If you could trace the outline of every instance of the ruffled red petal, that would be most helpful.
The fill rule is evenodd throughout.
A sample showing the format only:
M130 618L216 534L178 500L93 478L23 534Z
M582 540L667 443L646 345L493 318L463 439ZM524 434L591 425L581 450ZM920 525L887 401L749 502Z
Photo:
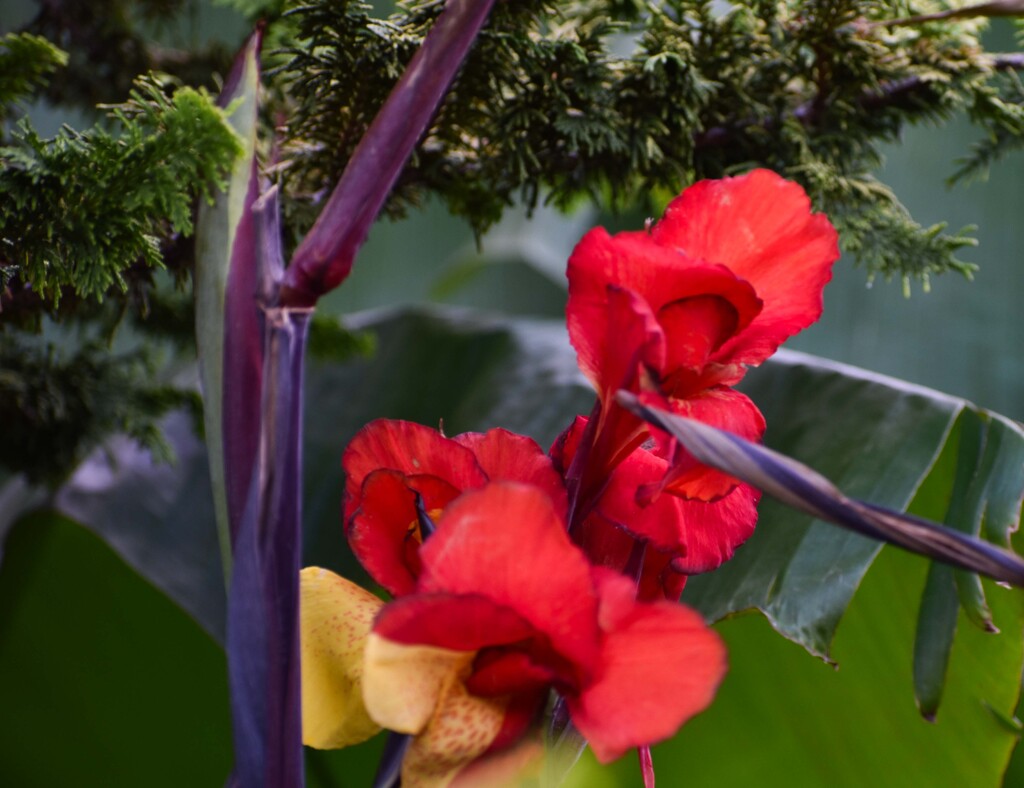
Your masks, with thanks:
M466 682L466 687L471 693L483 697L495 697L520 694L526 692L532 693L551 686L556 678L556 674L551 665L534 657L529 648L528 643L524 649L500 649L484 650L478 654L473 666L473 672Z
M564 523L545 493L533 486L500 481L463 495L447 506L434 534L424 545L419 553L424 566L417 589L424 593L479 594L519 615L546 636L551 648L587 675L597 659L596 604L586 558L569 540Z
M373 628L375 633L393 642L411 645L426 645L458 651L473 652L485 647L504 645L528 640L536 634L531 624L513 610L479 594L420 593L398 599L386 605L378 615Z
M593 564L635 577L637 585L636 596L642 601L666 599L678 601L686 582L686 576L674 566L673 559L678 557L677 552L660 550L645 537L637 537L636 532L625 528L606 517L598 510L589 515L580 531L577 542ZM647 542L639 570L630 565L641 540Z
M783 341L819 319L822 309L822 290L831 278L831 266L839 256L837 233L825 215L811 213L810 200L800 186L762 168L740 177L702 181L687 189L669 205L662 220L652 229L652 236L658 243L677 249L692 258L727 266L734 274L752 284L764 307L750 325L727 343L714 355L717 362L757 365L772 354Z
M637 294L612 280L585 279L587 288L575 288L570 258L570 296L567 308L567 316L570 340L577 352L580 368L594 385L602 401L607 402L609 395L619 388L633 388L639 363L652 364L659 368L664 360L664 336L651 306ZM580 247L597 232L605 233L601 227L585 236Z
M346 521L360 504L360 492L364 480L370 473L382 469L397 471L405 475L432 475L444 480L461 490L483 486L488 479L470 450L453 440L446 438L434 429L408 421L380 419L372 422L360 430L350 442L343 455L342 464L346 474Z
M490 430L485 433L466 433L455 436L453 440L472 451L481 467L491 481L516 481L534 485L544 490L551 498L559 515L564 518L567 504L565 487L551 460L532 438L499 428Z
M570 339L577 351L580 365L606 402L609 393L629 385L639 353L645 364L676 388L679 369L690 371L686 383L703 368L709 357L735 334L744 330L761 310L761 303L753 288L723 266L706 264L659 244L647 233L622 233L611 237L603 228L595 228L581 240L569 260L569 298L567 316ZM616 291L627 291L635 302L624 306L611 303ZM660 334L657 354L644 347L643 330L649 336ZM626 320L620 313L624 308L636 314L634 320Z
M765 420L759 409L748 397L733 389L725 387L713 387L685 400L667 399L653 392L643 394L642 399L670 410L674 413L732 433L751 441L760 441L765 429ZM734 477L700 463L669 435L653 427L652 432L658 444L658 455L670 459L670 468L658 484L649 485L640 495L640 500L650 500L665 492L693 500L711 502L729 493L739 483Z
M695 574L715 569L731 557L737 548L751 537L757 522L757 504L761 493L748 485L741 484L713 502L683 499L671 494L662 494L644 503L638 502L638 492L652 486L650 480L662 477L668 467L665 461L645 449L638 449L623 462L612 476L598 503L599 514L631 535L650 541L653 548L646 557L645 572L658 572L658 584L665 589L666 597L682 589L683 578L673 577L673 573ZM659 552L663 554L661 563L656 563Z
M601 656L600 678L577 695L567 697L572 720L590 744L599 761L610 762L636 747L649 745L672 736L683 723L709 705L727 668L725 646L695 611L671 602L633 603L633 585L620 576L595 570L601 597L601 625L605 635Z

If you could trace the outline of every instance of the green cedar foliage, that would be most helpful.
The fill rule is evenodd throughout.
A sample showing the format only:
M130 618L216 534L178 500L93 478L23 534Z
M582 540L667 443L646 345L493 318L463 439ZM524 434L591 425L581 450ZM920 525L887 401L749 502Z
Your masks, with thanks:
M127 102L107 108L110 123L80 133L65 126L53 139L43 139L24 117L0 148L0 418L5 438L0 449L0 470L25 473L31 482L55 485L64 480L85 455L115 431L129 435L161 459L171 455L157 423L170 409L198 405L195 392L152 383L157 369L157 352L148 345L126 353L110 350L114 334L126 320L149 335L180 340L183 328L191 335L191 298L154 285L153 270L168 265L180 279L188 265L179 258L190 255L183 239L191 233L194 199L209 198L222 186L241 144L207 93L183 86L168 96L156 78L139 79ZM63 51L32 35L7 35L0 40L0 119L45 87L46 77L67 60ZM101 336L71 352L30 337L41 327L43 316L74 321L81 333Z
M106 345L90 343L70 355L51 345L23 339L8 332L0 335L0 420L4 438L0 443L0 470L24 473L30 482L55 486L65 480L87 453L113 433L127 434L151 452L155 459L169 461L173 455L158 425L158 417L174 408L189 407L200 423L201 404L196 393L150 382L156 370L152 354L142 351L112 355Z
M19 125L12 144L0 150L0 266L6 278L16 277L46 301L56 304L65 288L83 298L99 298L111 288L128 289L123 273L139 261L152 268L162 265L159 239L172 233L192 234L192 201L197 194L211 201L214 189L224 187L226 174L242 146L207 94L185 87L168 97L154 80L141 80L128 102L110 110L118 129L117 135L99 127L80 133L65 127L56 137L44 141L24 119Z
M43 38L29 34L8 34L0 38L0 123L2 123L8 110L46 85L49 75L59 68L67 64L67 54Z
M652 212L689 182L765 165L805 184L816 204L838 224L845 247L875 275L921 280L952 269L968 275L972 267L955 256L972 239L915 223L890 189L871 174L880 164L880 144L897 140L905 123L945 121L964 109L984 128L987 139L964 165L966 173L978 171L1021 140L1024 129L1018 80L1006 70L1024 65L982 52L976 22L955 19L892 28L878 22L909 14L909 3L830 0L722 4L697 0L667 0L647 5L619 0L554 3L520 0L498 4L435 122L401 178L387 209L396 215L433 193L482 233L515 198L532 205L542 198L566 207L586 196L618 207L646 202ZM289 112L290 167L285 174L286 192L297 198L320 194L337 180L357 142L444 4L433 0L412 0L387 19L374 19L364 3L315 0L289 11L300 39L282 76L295 106Z

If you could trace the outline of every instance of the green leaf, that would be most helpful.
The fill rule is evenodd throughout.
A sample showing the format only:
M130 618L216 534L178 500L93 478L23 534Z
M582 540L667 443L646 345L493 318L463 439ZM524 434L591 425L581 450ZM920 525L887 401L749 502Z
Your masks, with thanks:
M905 509L934 464L959 415L967 403L915 386L800 354L780 352L769 364L749 374L744 389L764 412L768 426L765 444L814 468L851 497L899 510ZM760 504L759 524L754 536L731 561L713 573L691 579L684 599L699 608L710 620L718 620L739 610L761 609L779 632L825 659L839 619L881 547L879 543L795 512L769 499Z
M77 524L53 514L42 513L22 520L8 535L0 578L0 692L5 710L0 720L0 783L27 788L61 785L102 788L115 785L178 788L184 785L221 785L230 769L230 734L224 654L181 610L124 563L99 538Z
M101 536L127 564L184 608L218 643L223 641L225 622L225 587L219 558L207 453L201 440L194 434L194 419L179 411L163 421L161 427L175 454L174 465L157 461L133 441L117 437L87 459L53 499L55 508Z
M1001 635L989 635L961 620L952 655L943 706L934 725L921 720L913 700L911 675L912 633L927 562L887 547L874 563L840 625L831 654L838 664L836 670L776 635L762 616L744 615L721 622L715 627L726 640L731 668L711 708L685 726L675 739L653 749L659 784L705 786L826 786L840 788L924 786L946 788L998 786L1016 736L999 717L1012 718L1022 661L1024 594L984 582ZM635 758L629 757L602 771L585 759L569 788L641 786Z
M1010 530L1017 527L1024 487L1024 432L1013 422L992 414L965 409L958 422L954 433L911 507L917 513L936 519L942 519L949 525L972 535L984 533L985 537L999 544L1008 545ZM976 575L932 565L919 617L914 666L915 687L922 715L933 717L941 699L946 667L955 632L958 607L962 607L970 621L985 631L996 632L980 579Z

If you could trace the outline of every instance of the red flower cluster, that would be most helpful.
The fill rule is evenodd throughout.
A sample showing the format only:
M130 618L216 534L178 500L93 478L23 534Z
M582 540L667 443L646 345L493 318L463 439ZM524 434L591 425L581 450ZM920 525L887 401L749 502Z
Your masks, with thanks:
M768 358L784 340L816 321L822 311L822 292L838 254L836 231L824 215L810 213L810 201L799 186L763 169L745 176L696 184L670 203L663 219L647 231L610 235L600 227L589 231L569 259L568 328L581 368L598 390L599 401L589 422L562 438L555 454L566 475L573 507L572 533L607 532L610 526L648 544L662 554L645 562L642 588L652 589L652 572L667 563L681 575L708 571L720 565L754 532L758 491L699 463L661 434L650 448L640 446L650 437L645 424L614 403L614 392L623 388L674 412L758 441L766 426L758 409L747 397L731 388L752 367ZM595 558L620 570L628 560L630 539L613 544L602 538ZM661 568L660 584L667 595L677 597L683 579L666 576Z
M346 450L345 530L352 548L371 575L396 598L387 605L325 570L304 570L302 612L304 722L307 744L344 747L383 727L416 736L403 764L403 786L468 783L521 768L538 746L535 733L552 690L562 698L572 722L603 762L665 738L709 704L725 671L724 647L696 613L676 603L687 575L716 568L750 535L756 521L757 491L703 465L615 404L614 393L624 388L669 409L758 440L765 426L757 406L730 387L792 335L816 320L837 249L835 232L825 217L813 214L802 189L764 170L738 178L702 182L682 193L650 231L610 236L600 227L585 235L569 260L568 330L581 367L597 388L598 401L589 419L578 417L547 454L531 439L501 430L450 437L407 422L377 421L362 429Z

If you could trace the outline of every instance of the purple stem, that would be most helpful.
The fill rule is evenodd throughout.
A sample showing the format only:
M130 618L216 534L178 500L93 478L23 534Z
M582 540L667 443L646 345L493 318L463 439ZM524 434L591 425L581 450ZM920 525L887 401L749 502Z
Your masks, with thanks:
M447 4L357 147L322 213L295 253L286 274L280 295L281 305L308 307L339 284L350 272L356 254L363 243L386 198L417 143L421 139L488 15L495 0L449 0Z
M262 406L263 414L258 461L254 471L249 499L236 541L228 614L228 656L234 726L236 762L233 784L245 788L298 788L303 785L303 756L301 732L298 575L301 561L302 431L303 357L311 314L309 310L271 308L266 310L266 362Z

